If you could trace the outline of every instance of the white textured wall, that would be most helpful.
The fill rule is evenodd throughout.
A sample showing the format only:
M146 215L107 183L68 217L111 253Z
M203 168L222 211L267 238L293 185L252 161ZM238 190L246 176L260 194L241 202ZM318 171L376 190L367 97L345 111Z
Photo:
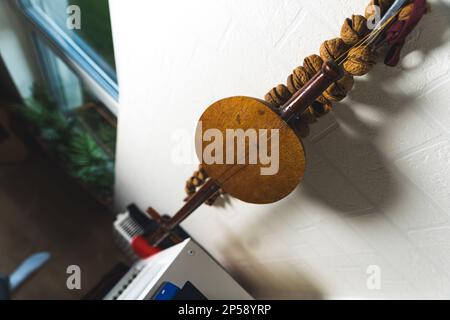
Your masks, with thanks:
M433 1L433 13L427 16L413 36L405 51L402 66L392 69L379 64L368 78L360 79L350 97L336 107L335 112L320 121L306 145L308 156L308 171L303 184L288 198L274 205L256 206L233 200L225 209L204 207L184 223L184 227L219 260L258 298L450 298L450 0ZM236 95L261 97L273 86L284 81L293 68L300 64L305 56L317 52L321 41L338 35L344 17L364 11L365 2L358 0L335 1L277 0L197 0L133 1L111 0L111 7L121 92L116 196L120 208L133 201L143 208L150 205L164 213L172 213L182 205L184 183L196 166L177 166L170 161L174 144L172 130L183 129L193 133L198 118L206 107L219 98ZM382 272L382 290L368 290L366 268L378 264Z
M34 62L33 49L30 38L25 29L24 21L17 16L17 12L8 4L7 0L0 0L0 53L10 73L12 78L16 85L20 94L24 97L30 97L33 82L39 78L37 69Z

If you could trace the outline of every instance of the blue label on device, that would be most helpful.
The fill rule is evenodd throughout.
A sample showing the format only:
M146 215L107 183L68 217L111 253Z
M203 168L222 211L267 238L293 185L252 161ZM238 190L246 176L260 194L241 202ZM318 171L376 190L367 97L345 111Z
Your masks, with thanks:
M172 300L174 299L177 294L180 290L180 288L179 288L173 284L168 282L163 283L163 284L153 300L165 301Z

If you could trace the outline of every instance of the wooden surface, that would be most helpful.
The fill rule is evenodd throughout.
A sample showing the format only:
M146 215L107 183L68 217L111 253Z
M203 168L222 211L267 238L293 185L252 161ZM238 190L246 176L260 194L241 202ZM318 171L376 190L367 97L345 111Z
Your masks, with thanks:
M200 119L202 126L202 134L209 129L219 129L225 138L226 129L257 129L279 129L279 172L274 175L262 175L260 169L268 166L260 164L259 157L257 164L248 164L248 157L245 165L212 164L210 165L203 163L200 148L197 148L197 153L208 175L218 181L224 191L236 198L249 203L262 204L272 203L280 200L287 196L296 188L304 174L306 163L303 145L293 130L264 102L257 99L245 97L232 97L217 102L207 109ZM203 149L211 142L202 142ZM224 156L226 153L226 143L224 143ZM246 149L248 153L249 147L247 143ZM269 146L272 141L268 141Z
M0 164L0 272L10 274L28 255L41 251L51 252L51 260L12 296L13 299L80 299L108 272L118 263L126 260L114 243L112 233L113 214L101 207L95 200L57 168L47 161L33 154L27 161L14 165ZM67 277L66 270L69 265L78 265L81 269L81 290L68 290L66 284Z
M2 128L9 136L4 140L0 140L0 163L12 163L24 161L28 155L27 151L24 144L22 142L11 130L9 124L9 120L8 115L3 107L0 106L0 125ZM1 106L1 100L0 103Z

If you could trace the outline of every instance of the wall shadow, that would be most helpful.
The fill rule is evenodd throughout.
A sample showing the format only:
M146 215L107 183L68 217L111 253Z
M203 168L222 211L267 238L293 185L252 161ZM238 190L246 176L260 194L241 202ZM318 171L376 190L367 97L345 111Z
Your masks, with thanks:
M335 105L334 112L318 123L321 133L306 140L305 145L307 153L308 167L303 183L294 196L301 200L307 197L329 207L338 214L350 215L380 212L379 207L389 208L400 196L402 191L396 181L394 169L387 165L388 161L374 142L386 128L386 123L366 122L358 116L354 105L360 105L389 117L401 117L411 110L407 107L419 94L408 95L388 90L389 84L396 81L405 67L390 68L379 65L365 78L356 80L355 88L344 102ZM324 297L325 290L312 280L311 275L305 274L293 267L290 271L282 270L273 270L266 266L267 261L253 253L251 248L246 247L233 233L228 232L227 245L219 248L228 261L231 274L251 293L257 298L276 297L281 293L284 299L319 299ZM403 57L412 52L417 52L424 58L443 44L450 41L450 25L447 20L450 15L450 7L442 2L433 4L432 12L428 14L410 37L410 43L405 46L402 53ZM292 209L293 204L285 201L276 205L276 210L262 216L258 221L241 231L249 239L258 239L264 236L264 226L270 225L272 234L279 234L282 238L287 229L283 223L295 222L303 212ZM260 280L255 280L255 275L267 279L285 279L262 292L257 289ZM258 266L251 273L239 267L239 261L244 261L251 266ZM419 68L419 64L411 68Z
M382 65L382 58L379 63L364 80L356 78L355 86L343 103L336 104L333 113L327 116L333 118L333 124L324 135L307 139L306 144L308 167L299 196L307 196L327 205L336 211L351 214L360 213L379 212L379 208L387 208L399 198L401 190L396 181L393 166L387 166L387 161L374 142L386 128L386 124L365 121L358 117L355 105L362 105L372 113L382 114L384 119L400 117L411 111L408 105L418 97L419 93L409 95L389 90L389 85L395 83L405 70L419 68L422 62L408 68L402 66L401 61L398 67L392 68ZM418 28L410 35L402 53L402 58L413 51L424 60L431 52L450 40L450 25L448 21L450 7L443 2L433 4L431 13L425 16Z
M323 299L324 295L322 289L308 274L288 262L271 263L263 262L243 244L242 240L229 230L226 233L227 245L220 248L220 250L227 259L225 266L227 270L240 285L256 299L271 300L316 300ZM239 261L245 261L246 268L239 265ZM261 243L255 243L251 246L261 246Z

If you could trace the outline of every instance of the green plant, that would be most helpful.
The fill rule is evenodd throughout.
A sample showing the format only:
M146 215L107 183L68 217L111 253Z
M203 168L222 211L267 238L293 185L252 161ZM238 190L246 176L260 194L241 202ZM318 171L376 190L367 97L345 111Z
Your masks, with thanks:
M60 161L66 169L70 175L77 179L96 195L105 198L110 198L113 192L114 176L114 158L109 155L105 152L92 135L86 132L74 114L64 113L57 108L42 88L35 86L33 92L33 97L27 100L25 104L17 109L22 116L31 124L40 137L45 143L52 155ZM114 128L105 129L103 133L110 139L115 139L115 132Z
M52 142L59 142L67 139L71 129L71 121L68 119L60 112L54 108L46 106L39 101L31 98L26 101L26 105L19 108L19 110L26 120L33 124L40 132L41 136L46 140Z
M98 145L94 138L90 135L84 132L77 132L72 139L69 150L69 160L73 176L75 176L102 195L107 195L111 189L113 182L113 177L114 163Z
M117 137L116 133L116 129L110 126L104 124L99 127L98 131L98 135L99 137L111 151L114 155L115 152L116 142Z

